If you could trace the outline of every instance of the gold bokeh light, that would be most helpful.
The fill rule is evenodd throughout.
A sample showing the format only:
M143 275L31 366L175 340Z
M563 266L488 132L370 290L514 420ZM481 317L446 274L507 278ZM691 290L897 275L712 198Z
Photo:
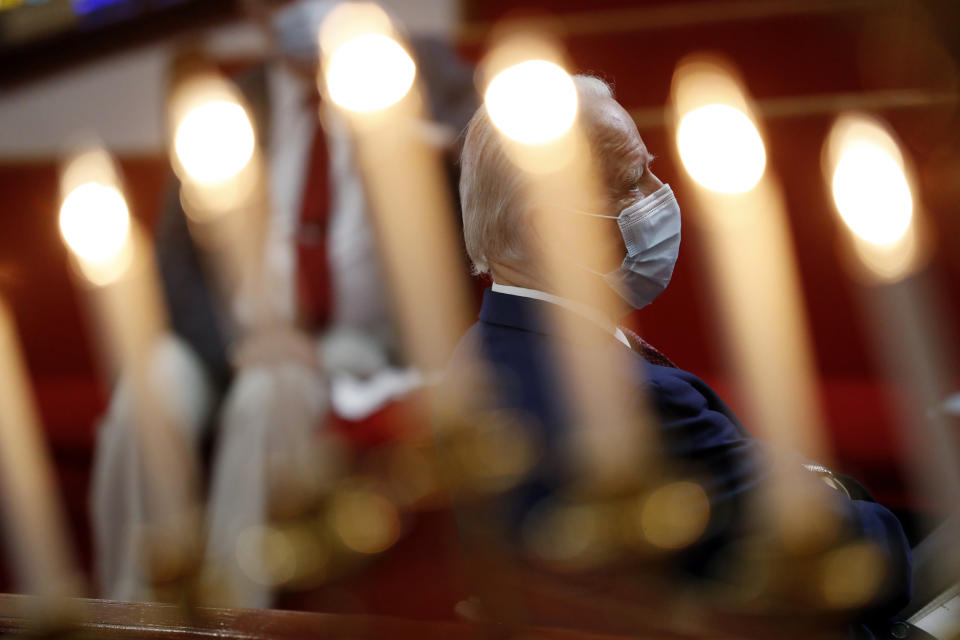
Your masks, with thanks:
M699 484L689 481L678 481L659 487L650 493L643 502L639 512L639 524L644 536L652 545L664 549L682 549L694 543L705 532L710 516L710 503L705 491Z
M556 63L540 59L524 61L506 68L495 75L488 85L484 95L484 102L492 122L507 137L522 144L531 145L545 144L560 138L570 130L575 120L578 108L577 91L571 76Z
M243 530L237 538L235 551L237 562L242 570L251 580L264 585L279 585L293 577L296 571L296 556L288 538L280 529L274 527L253 525Z
M839 609L862 607L877 595L887 569L883 554L875 545L867 542L857 542L840 547L826 555L819 563L821 579L820 584L822 597L828 606Z
M334 497L330 514L331 524L336 534L346 547L358 553L371 554L382 552L394 544L400 535L401 525L399 514L391 501L378 492L367 489L351 489L341 491Z

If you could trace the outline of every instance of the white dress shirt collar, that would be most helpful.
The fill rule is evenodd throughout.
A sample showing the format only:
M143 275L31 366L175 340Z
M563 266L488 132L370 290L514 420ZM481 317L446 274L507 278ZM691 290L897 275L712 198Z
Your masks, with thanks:
M492 291L503 294L537 299L558 305L582 316L612 335L619 341L628 347L631 347L624 333L602 313L588 306L573 300L535 289L498 284L494 282L491 287Z

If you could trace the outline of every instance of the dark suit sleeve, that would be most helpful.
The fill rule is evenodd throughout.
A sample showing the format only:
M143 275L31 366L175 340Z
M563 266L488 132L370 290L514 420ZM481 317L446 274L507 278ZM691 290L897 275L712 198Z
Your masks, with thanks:
M653 404L659 416L662 444L672 458L699 475L711 503L712 515L708 530L699 543L685 554L683 564L687 571L716 578L717 557L742 540L771 540L774 534L761 528L763 520L751 516L762 500L761 492L767 488L770 466L774 460L770 444L745 435L736 418L704 383L684 372L670 373L659 369L648 379ZM823 558L832 550L850 542L861 541L872 544L882 557L883 585L871 601L861 608L891 614L909 602L911 592L911 558L909 545L899 522L893 514L878 503L851 499L830 488L815 475L802 467L803 459L791 455L785 464L797 464L797 482L810 483L808 489L819 496L839 524L840 534L816 557ZM776 456L777 462L783 464L784 456Z
M190 234L185 214L180 204L178 182L171 174L156 229L155 252L171 326L175 333L188 343L201 360L217 389L224 390L230 378L231 372L225 339L217 309L218 302L208 277L199 251Z

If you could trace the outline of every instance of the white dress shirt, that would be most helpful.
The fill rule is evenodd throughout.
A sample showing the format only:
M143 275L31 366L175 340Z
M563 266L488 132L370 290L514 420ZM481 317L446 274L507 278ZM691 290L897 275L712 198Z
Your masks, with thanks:
M588 306L573 300L538 290L529 288L504 285L494 282L491 287L492 291L503 294L537 299L558 305L580 315L599 326L612 335L620 342L630 348L630 344L624 333L602 313Z
M332 193L326 238L332 293L332 325L349 327L376 335L389 333L391 318L373 228L369 219L362 177L355 167L353 148L346 123L326 104L321 109L329 159L328 172ZM271 65L268 70L268 86L270 105L270 147L268 151L272 214L269 220L266 259L273 307L286 319L293 320L295 307L296 259L295 247L312 143L317 128L317 116L308 99L314 88L282 65Z
M310 150L316 126L316 118L308 104L307 85L283 65L269 65L267 72L268 92L270 107L268 163L271 213L268 219L268 235L265 248L265 263L269 285L267 289L272 298L271 303L282 318L292 322L295 316L296 259L295 242Z

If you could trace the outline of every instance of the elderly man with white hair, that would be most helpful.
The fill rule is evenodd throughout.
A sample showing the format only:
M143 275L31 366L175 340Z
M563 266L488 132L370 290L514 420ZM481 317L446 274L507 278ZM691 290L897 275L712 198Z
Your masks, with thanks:
M680 247L681 212L673 191L650 170L651 156L630 116L614 98L611 87L596 77L574 76L580 102L578 123L587 136L606 196L605 210L579 211L558 204L554 210L534 212L524 173L515 167L484 107L477 111L466 130L460 187L465 244L476 272L492 276L493 286L485 292L478 322L469 329L450 362L450 379L470 370L477 355L494 381L496 408L514 411L542 448L542 458L519 487L501 497L509 536L522 551L532 521L570 485L572 471L560 443L573 427L554 354L563 349L606 350L627 362L627 389L644 397L653 414L663 464L637 461L637 476L653 467L684 470L697 479L708 499L710 519L697 541L649 566L708 579L715 584L733 579L729 559L757 540L777 540L751 512L769 478L770 447L751 437L735 415L705 382L678 367L634 333L615 322L629 311L648 306L669 283ZM818 547L800 552L800 564L812 566L838 548L855 543L869 546L877 583L864 598L849 600L850 619L883 618L901 608L911 597L910 549L898 519L854 482L848 484L821 468L827 482L802 467L797 456L798 480L819 496L839 524L834 535L823 535ZM540 243L557 240L540 226L582 224L599 224L606 247L578 246L580 234L568 234L570 244L554 248L594 287L589 301L559 297L540 267L545 249ZM823 606L792 570L796 585L771 587L779 581L768 580L767 600L801 611ZM556 331L560 326L576 326L584 341ZM774 564L773 554L767 570L797 564ZM789 505L804 517L804 505ZM779 549L780 558L796 551ZM550 322L560 315L566 322Z

